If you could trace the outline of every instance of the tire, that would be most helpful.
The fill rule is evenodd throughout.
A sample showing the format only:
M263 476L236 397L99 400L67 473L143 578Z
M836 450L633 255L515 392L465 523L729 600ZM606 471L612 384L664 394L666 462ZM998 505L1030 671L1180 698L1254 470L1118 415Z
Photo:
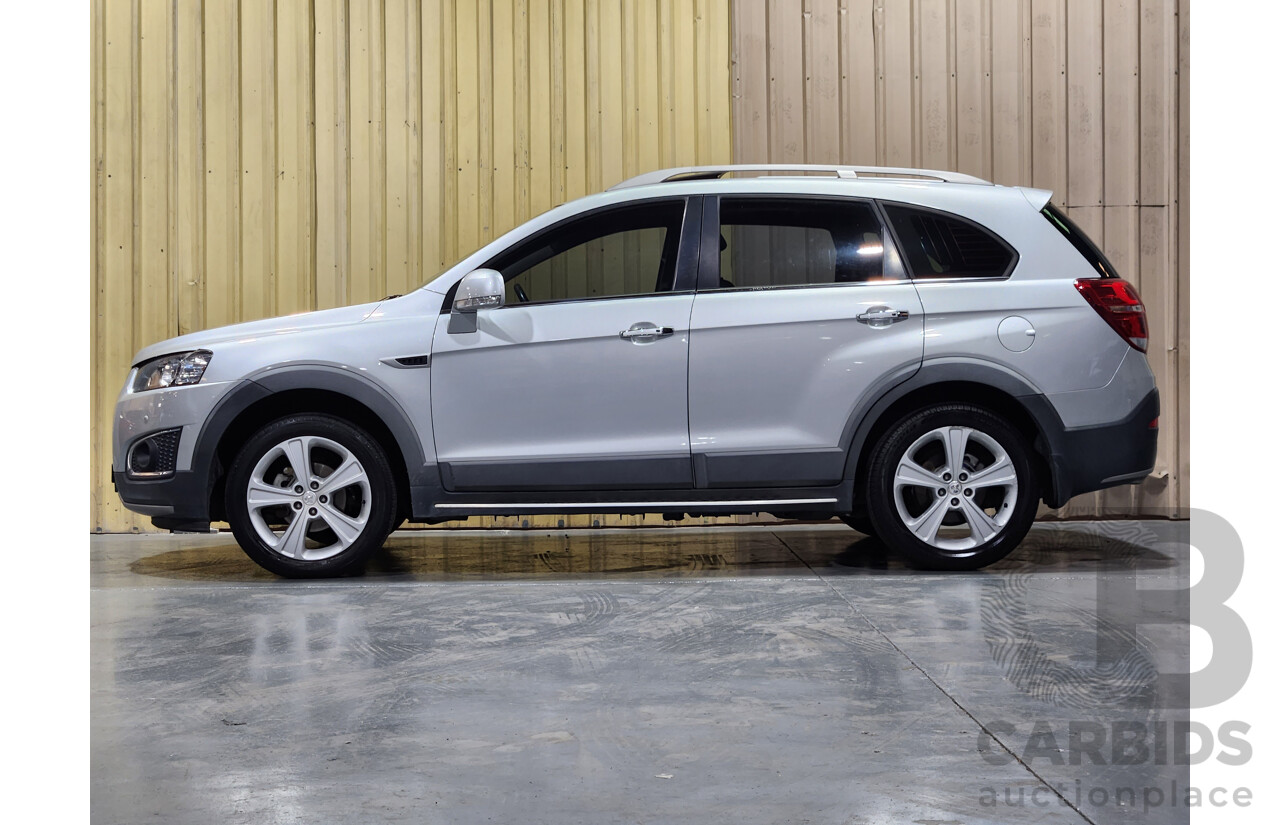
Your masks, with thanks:
M296 414L272 422L250 438L235 457L227 476L225 495L227 517L236 540L251 559L274 574L296 578L331 577L359 571L366 560L386 540L397 512L396 487L390 464L378 443L362 430L338 418L320 414Z
M1028 444L1022 434L997 415L976 406L956 403L928 407L912 414L884 434L874 450L868 476L868 512L877 535L916 567L938 570L974 570L996 562L1014 550L1030 529L1039 504L1039 485Z

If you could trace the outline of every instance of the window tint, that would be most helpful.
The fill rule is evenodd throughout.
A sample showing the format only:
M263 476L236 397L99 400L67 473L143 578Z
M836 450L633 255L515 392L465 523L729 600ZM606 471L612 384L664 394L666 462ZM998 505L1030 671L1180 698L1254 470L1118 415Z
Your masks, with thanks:
M539 303L646 294L671 290L674 283L676 256L686 201L676 199L603 210L555 227L501 254L485 265L502 273L507 285L506 302L511 305L522 303L521 292L529 303Z
M870 204L861 202L807 199L725 197L720 200L720 289L757 288L865 282L885 279L885 255L881 222ZM889 272L897 272L899 267L891 266Z
M938 212L885 203L885 209L902 245L902 251L909 264L914 278L993 278L1007 276L1016 255L1007 245L987 231L970 222Z
M1118 277L1114 267L1092 240L1064 213L1052 204L1047 204L1041 212L1068 240L1085 259L1104 277Z

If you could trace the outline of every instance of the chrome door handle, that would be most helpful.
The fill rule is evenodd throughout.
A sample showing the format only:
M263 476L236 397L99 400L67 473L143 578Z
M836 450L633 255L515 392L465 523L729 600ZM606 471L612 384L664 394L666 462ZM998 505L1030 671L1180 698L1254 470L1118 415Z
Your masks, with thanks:
M623 339L638 342L645 342L672 335L675 331L670 327L661 327L648 322L640 322L632 325L629 329L621 331L618 335Z
M908 318L910 313L905 310L899 310L884 306L875 306L856 316L856 320L874 327L883 327Z

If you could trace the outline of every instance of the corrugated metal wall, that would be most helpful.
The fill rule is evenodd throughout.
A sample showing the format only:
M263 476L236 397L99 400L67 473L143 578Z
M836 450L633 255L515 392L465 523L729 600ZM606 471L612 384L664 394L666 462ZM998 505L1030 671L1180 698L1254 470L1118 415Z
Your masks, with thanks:
M414 287L486 240L557 203L601 189L636 172L674 165L767 160L925 165L1048 188L1140 287L1153 322L1151 360L1165 397L1157 475L1144 485L1077 499L1067 513L1180 512L1187 506L1188 352L1186 204L1187 0L758 0L585 0L92 0L93 345L91 526L98 530L148 529L147 521L122 510L109 482L111 409L132 353L152 340L237 321L367 300ZM606 517L599 523L638 523L639 518Z
M123 510L109 483L111 410L132 356L140 346L169 336L243 320L369 300L413 288L485 241L558 203L591 193L646 169L730 160L729 0L597 2L586 0L93 0L92 9L93 364L91 526L97 530L149 529L149 522Z
M739 0L733 7L734 156L737 162L812 162L929 167L970 173L1004 184L1028 185L1054 190L1054 199L1100 244L1123 275L1138 284L1152 325L1149 359L1162 394L1161 440L1155 473L1141 487L1124 487L1074 499L1059 515L1185 514L1189 499L1189 261L1187 253L1188 25L1186 0Z

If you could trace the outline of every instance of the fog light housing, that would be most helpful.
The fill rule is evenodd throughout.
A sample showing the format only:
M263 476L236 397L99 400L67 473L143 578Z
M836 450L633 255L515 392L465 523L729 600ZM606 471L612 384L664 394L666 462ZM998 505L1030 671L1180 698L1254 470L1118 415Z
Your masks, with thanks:
M132 478L157 478L172 475L176 468L177 449L181 434L181 427L150 434L136 441L130 448L127 456L126 469L128 476Z

